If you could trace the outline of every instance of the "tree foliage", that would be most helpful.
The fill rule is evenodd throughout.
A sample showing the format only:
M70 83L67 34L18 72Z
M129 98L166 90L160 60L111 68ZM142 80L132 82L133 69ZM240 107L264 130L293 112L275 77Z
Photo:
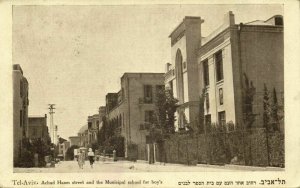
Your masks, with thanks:
M105 116L102 119L102 126L98 134L98 143L96 147L96 145L92 145L92 148L95 149L100 149L101 153L104 149L106 153L112 153L114 149L115 150L117 151L117 156L123 157L125 155L124 146L124 137L121 136L119 130L118 132L118 127L117 122L114 122L108 123L108 121Z
M255 120L255 115L253 112L253 105L254 97L256 92L256 88L253 86L253 82L248 80L250 79L248 77L244 72L244 78L243 97L243 117L244 123L246 128L252 128L252 126Z
M263 105L263 110L264 108L263 117L264 126L268 131L272 131L272 127L270 126L271 118L271 113L272 111L269 99L270 99L270 94L268 89L265 83L264 84L264 88Z
M74 149L78 149L80 147L76 145L73 145L69 147L66 152L66 160L74 160Z
M173 93L170 89L162 89L156 92L156 100L155 104L156 106L156 110L155 114L156 118L154 118L155 122L153 123L157 126L153 127L156 128L161 129L161 131L163 135L168 134L172 134L175 132L175 128L174 124L176 120L175 114L177 107L178 100L174 98Z

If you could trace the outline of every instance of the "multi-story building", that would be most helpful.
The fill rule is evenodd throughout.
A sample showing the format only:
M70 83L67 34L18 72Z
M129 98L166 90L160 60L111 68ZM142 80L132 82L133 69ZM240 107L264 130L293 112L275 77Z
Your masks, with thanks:
M271 92L275 89L279 100L283 99L284 84L283 72L284 68L283 51L283 17L279 15L274 16L265 21L255 21L243 24L235 24L234 14L230 11L225 17L222 25L208 36L202 40L201 46L198 51L199 75L199 88L205 89L206 93L205 117L206 121L222 124L231 121L236 124L244 124L245 107L250 105L255 116L254 127L263 127L263 104L264 84ZM244 100L245 95L247 95L246 90L247 86L256 88L252 104Z
M106 99L106 110L107 114L106 117L109 127L113 126L116 127L116 131L120 133L124 138L125 153L125 157L129 156L128 155L128 145L132 143L137 144L138 146L139 155L138 158L143 159L147 159L147 153L146 140L147 132L142 130L145 128L144 124L151 123L155 108L155 97L156 91L164 86L164 73L125 73L121 78L121 90L117 93L111 93L107 94Z
M104 106L100 106L98 111L99 115L99 118L101 124L101 122L103 117L105 116L106 112L106 107Z
M169 36L171 39L171 63L167 63L166 68L165 81L165 85L167 89L171 89L175 98L179 100L178 104L179 106L176 113L177 120L175 123L176 130L180 129L184 129L188 124L195 128L198 124L199 120L199 84L197 60L198 57L196 52L201 42L201 23L204 21L199 17L185 17L182 21Z
M39 138L46 142L50 142L50 138L47 125L47 116L45 113L45 116L29 116L28 121L28 138L31 139L37 139Z
M65 160L66 160L66 153L67 151L70 147L70 142L65 140L66 139L59 139L62 140L58 142L58 157L60 157Z
M100 122L100 118L99 114L95 114L92 116L88 116L88 144L90 145L94 143L97 143L97 137L99 130Z
M17 165L21 156L22 152L22 139L27 137L28 133L28 107L29 103L28 96L28 83L27 79L23 76L23 71L20 65L14 63L13 68L13 121L13 153L14 165Z
M231 11L226 14L222 25L206 37L201 37L201 25L203 22L200 17L185 17L183 21L171 34L172 61L173 67L167 63L167 70L165 82L168 87L173 88L174 94L179 100L181 105L178 110L179 127L182 126L182 116L185 116L188 122L197 121L196 114L200 112L190 107L190 101L197 101L204 94L205 98L204 107L205 121L208 123L216 123L224 125L228 122L236 124L244 124L245 116L245 106L250 105L251 110L255 116L255 121L254 126L263 126L263 102L264 84L271 91L276 90L278 99L283 99L283 17L279 15L274 16L267 20L263 21L258 20L243 24L235 24L234 14ZM245 102L245 95L247 95L247 87L251 87L255 88L254 98L252 102ZM182 114L181 108L186 109ZM189 80L189 75L194 78Z
M79 146L86 147L88 147L88 125L83 125L85 126L82 126L78 132L78 136L80 139Z
M71 136L69 137L70 143L71 147L73 145L80 146L80 136Z

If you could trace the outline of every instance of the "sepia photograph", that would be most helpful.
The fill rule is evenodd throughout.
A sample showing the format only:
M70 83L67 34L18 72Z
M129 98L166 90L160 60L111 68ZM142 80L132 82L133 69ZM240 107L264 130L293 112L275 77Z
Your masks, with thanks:
M12 186L54 187L117 186L153 187L163 186L168 187L163 179L149 180L138 178L134 180L134 174L149 173L159 178L159 173L207 173L247 173L251 172L277 174L287 173L286 130L285 126L286 105L285 101L286 91L285 25L286 21L284 3L220 4L203 4L178 2L173 4L120 4L73 4L69 3L47 4L11 4L11 60L10 71L12 79L12 113L11 163L14 176L34 175L62 177L72 172L76 176L100 173L109 173L118 178L96 180L92 178L88 181L76 179L63 180L53 179L20 180L16 178L9 181ZM245 181L211 181L193 181L178 179L175 185L183 187L241 187L286 186L289 182L281 176L276 175L269 178ZM122 174L129 174L132 179L124 179Z

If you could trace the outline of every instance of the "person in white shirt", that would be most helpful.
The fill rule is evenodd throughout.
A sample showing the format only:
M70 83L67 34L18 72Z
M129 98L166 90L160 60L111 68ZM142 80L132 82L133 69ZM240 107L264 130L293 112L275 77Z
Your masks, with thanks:
M93 150L92 152L92 148L89 148L88 156L90 163L92 169L93 167L94 159L94 155L95 157Z

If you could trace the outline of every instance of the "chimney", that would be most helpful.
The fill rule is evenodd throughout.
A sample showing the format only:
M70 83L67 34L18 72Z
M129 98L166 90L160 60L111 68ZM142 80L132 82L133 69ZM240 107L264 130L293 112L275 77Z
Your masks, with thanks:
M224 15L224 25L230 26L235 24L235 20L234 15L232 11L230 11Z

